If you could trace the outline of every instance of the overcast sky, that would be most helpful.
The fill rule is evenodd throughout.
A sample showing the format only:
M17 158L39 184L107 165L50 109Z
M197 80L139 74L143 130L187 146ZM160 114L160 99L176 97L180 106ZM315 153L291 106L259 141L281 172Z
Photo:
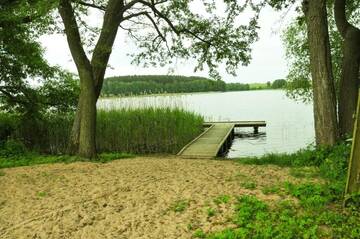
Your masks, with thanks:
M281 39L281 35L286 25L294 15L293 12L283 13L276 12L267 6L261 13L260 20L259 41L252 45L252 60L250 65L246 67L239 67L236 77L229 75L223 70L219 68L222 78L227 82L238 82L245 83L273 81L273 80L286 77L287 71L287 65L285 59L285 53ZM137 50L123 31L119 31L109 63L111 67L107 69L106 76L126 75L157 74L168 74L170 67L158 68L144 68L140 66L130 65L131 57L127 56L128 53L132 53ZM51 64L56 64L72 72L76 73L75 65L71 57L65 37L61 35L42 36L41 41L45 49L45 56ZM190 62L187 63L179 63L171 66L175 71L171 74L189 76L194 75L207 77L209 72L193 72L194 63Z

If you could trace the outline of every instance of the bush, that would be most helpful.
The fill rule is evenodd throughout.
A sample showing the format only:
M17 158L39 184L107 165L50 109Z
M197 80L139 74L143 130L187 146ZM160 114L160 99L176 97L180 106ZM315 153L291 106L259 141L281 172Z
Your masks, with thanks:
M0 156L5 157L12 157L20 155L22 155L27 152L27 150L24 144L21 142L17 140L10 139L6 141L5 142L1 150L0 151Z
M0 144L3 144L13 133L17 127L18 122L18 118L14 115L4 113L0 113Z

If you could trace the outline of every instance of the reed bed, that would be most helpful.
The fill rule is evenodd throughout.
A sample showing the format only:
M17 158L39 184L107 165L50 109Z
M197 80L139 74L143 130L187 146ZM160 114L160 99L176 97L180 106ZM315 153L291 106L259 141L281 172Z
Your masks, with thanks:
M99 152L122 152L143 154L150 153L175 153L202 131L203 118L199 115L184 110L180 108L156 107L141 108L99 109L97 116L97 148ZM65 115L47 115L38 120L26 121L17 119L17 116L12 116L14 120L7 120L7 122L12 122L12 126L5 123L0 125L0 134L2 131L1 127L6 128L6 137L18 140L24 143L29 149L44 153L57 154L62 154L66 152L69 135L73 119L73 114ZM2 138L0 141L6 140L6 138Z
M122 108L124 109L101 110L98 112L97 133L97 140L98 148L103 152L120 152L143 153L176 153L187 143L199 134L202 129L203 118L193 113L187 112L179 108L154 108L130 109Z

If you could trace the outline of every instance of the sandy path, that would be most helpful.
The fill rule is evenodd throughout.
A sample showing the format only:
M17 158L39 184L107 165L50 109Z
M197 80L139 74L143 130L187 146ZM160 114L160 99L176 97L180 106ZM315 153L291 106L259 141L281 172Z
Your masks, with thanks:
M228 161L200 160L181 159L170 156L161 158L140 158L120 160L105 164L83 163L45 165L1 170L6 174L0 177L0 238L42 238L46 239L55 238L82 238L86 239L99 238L168 238L190 238L194 231L190 227L200 227L206 231L218 230L229 225L229 218L232 212L231 204L224 204L217 207L218 213L213 217L208 217L206 208L216 206L213 202L214 198L220 195L229 195L233 198L238 195L249 194L255 194L260 198L274 201L281 200L280 196L266 196L260 192L263 186L281 183L285 181L298 181L287 174L289 170L273 166L247 166ZM188 201L188 207L182 212L174 212L171 208L179 199ZM250 180L255 181L258 185L255 190L244 189L240 183Z

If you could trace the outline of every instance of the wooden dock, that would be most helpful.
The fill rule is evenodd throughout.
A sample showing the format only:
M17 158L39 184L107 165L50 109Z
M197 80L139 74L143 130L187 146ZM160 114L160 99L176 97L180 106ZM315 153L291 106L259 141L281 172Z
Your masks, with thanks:
M231 146L233 140L235 136L235 127L253 127L255 133L258 133L258 128L267 126L265 121L229 121L225 122L208 122L204 123L204 127L208 128L201 134L184 147L178 154L179 156L189 158L211 158L225 155Z

